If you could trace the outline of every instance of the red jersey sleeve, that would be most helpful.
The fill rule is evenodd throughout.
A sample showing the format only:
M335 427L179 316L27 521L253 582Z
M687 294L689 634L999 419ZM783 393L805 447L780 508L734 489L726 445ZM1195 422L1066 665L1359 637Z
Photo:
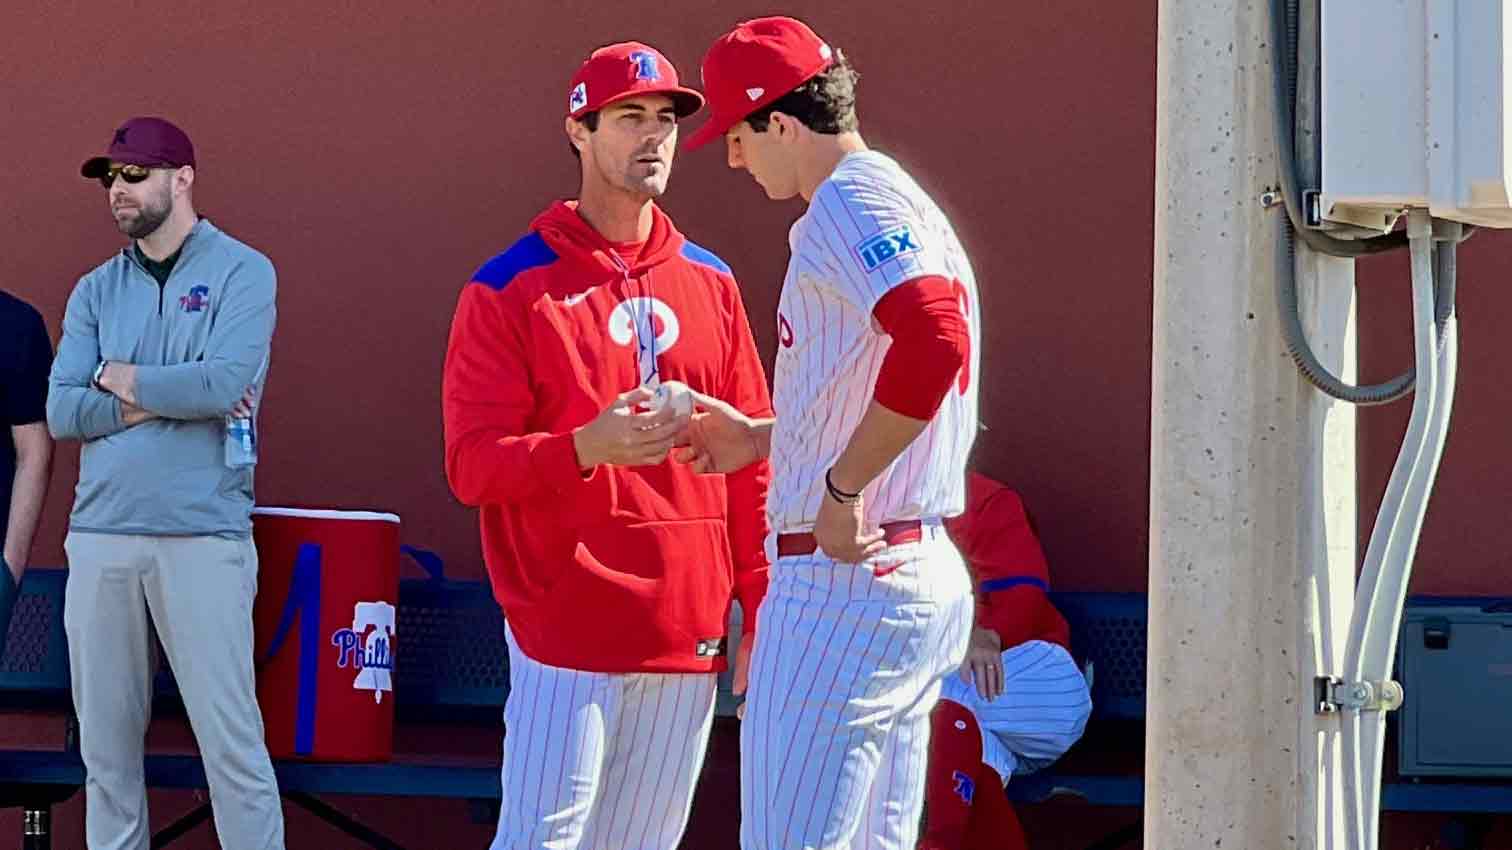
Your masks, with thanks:
M967 509L961 516L946 520L946 528L972 570L977 594L977 626L997 632L1005 649L1035 639L1069 645L1069 628L1050 602L1048 562L1019 495L1002 484L973 472L967 479Z
M873 310L873 316L892 340L879 372L874 393L874 401L894 412L920 421L933 418L967 360L970 333L952 282L942 276L934 275L916 278L895 286L879 299Z

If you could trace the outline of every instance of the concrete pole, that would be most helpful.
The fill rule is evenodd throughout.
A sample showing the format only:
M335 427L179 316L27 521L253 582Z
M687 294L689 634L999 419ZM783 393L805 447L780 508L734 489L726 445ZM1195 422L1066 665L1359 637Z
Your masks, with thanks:
M1312 715L1312 676L1341 656L1354 568L1354 416L1349 408L1329 402L1302 380L1285 351L1275 303L1283 211L1263 208L1257 199L1278 177L1272 134L1268 3L1233 0L1160 0L1158 55L1152 421L1149 675L1144 846L1164 850L1267 850L1326 847L1341 821L1326 769L1337 748L1337 724ZM1322 361L1347 380L1353 377L1352 267L1304 254L1297 262L1305 326Z

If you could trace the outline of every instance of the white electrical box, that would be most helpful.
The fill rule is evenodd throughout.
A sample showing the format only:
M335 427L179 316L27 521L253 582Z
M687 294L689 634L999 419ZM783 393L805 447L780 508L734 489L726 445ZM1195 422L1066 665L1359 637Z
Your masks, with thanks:
M1507 0L1322 0L1321 112L1322 154L1319 214L1325 220L1382 230L1389 229L1404 207L1428 207L1432 216L1490 227L1512 227L1512 53L1512 23Z

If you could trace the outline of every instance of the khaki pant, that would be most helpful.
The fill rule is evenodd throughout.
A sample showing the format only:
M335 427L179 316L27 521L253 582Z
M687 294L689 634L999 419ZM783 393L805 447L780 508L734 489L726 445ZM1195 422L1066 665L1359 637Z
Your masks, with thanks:
M151 617L178 683L206 770L217 833L223 850L284 850L282 807L255 695L252 611L257 581L257 555L250 539L69 533L65 544L69 565L65 612L74 700L80 723L80 743L86 770L86 833L89 850L149 850L150 836L144 775L144 739L150 715L153 670Z

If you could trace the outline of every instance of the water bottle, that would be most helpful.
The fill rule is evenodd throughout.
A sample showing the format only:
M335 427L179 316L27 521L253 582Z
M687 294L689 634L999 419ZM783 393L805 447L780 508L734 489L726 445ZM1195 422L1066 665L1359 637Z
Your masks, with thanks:
M234 417L228 414L225 419L226 435L224 445L225 465L234 469L254 466L257 461L256 435L252 417Z
M228 414L225 418L224 462L228 468L236 469L254 466L257 462L257 439L255 421L255 400L254 409L246 416L238 417ZM263 378L267 366L266 356L253 380L254 385Z

